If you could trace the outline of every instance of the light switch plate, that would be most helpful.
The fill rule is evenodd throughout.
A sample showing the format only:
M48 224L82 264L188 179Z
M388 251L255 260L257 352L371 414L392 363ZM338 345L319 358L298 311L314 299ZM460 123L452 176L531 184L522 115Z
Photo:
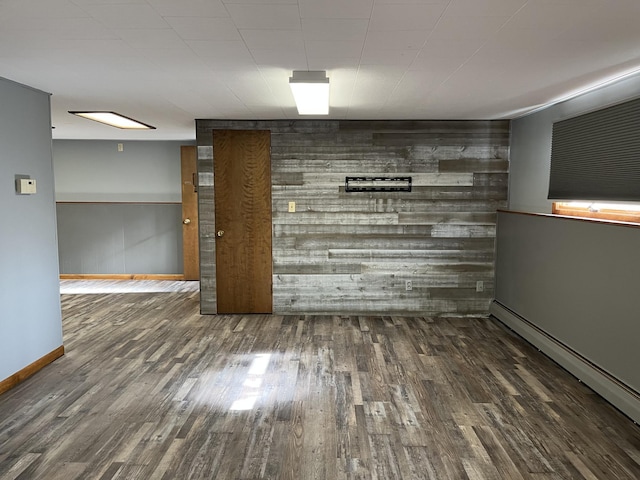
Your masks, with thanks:
M296 210L296 204L294 201L290 201L288 205L288 212L290 213L294 213Z

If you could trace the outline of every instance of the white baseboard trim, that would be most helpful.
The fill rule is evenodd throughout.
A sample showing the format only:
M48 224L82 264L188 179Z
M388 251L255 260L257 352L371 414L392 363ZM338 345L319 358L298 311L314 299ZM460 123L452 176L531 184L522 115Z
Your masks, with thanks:
M530 343L592 389L617 408L632 419L636 423L640 423L640 394L574 351L571 347L562 343L542 330L526 319L517 314L498 302L494 300L490 307L490 314Z

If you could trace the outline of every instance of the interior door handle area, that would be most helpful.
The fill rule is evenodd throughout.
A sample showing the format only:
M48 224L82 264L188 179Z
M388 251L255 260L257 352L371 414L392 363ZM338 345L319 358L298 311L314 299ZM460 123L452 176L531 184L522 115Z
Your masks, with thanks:
M218 238L219 237L222 237L224 235L224 231L222 230L218 230L216 234Z
M192 221L188 218L187 218L183 220L183 224L185 225L189 225L191 222Z

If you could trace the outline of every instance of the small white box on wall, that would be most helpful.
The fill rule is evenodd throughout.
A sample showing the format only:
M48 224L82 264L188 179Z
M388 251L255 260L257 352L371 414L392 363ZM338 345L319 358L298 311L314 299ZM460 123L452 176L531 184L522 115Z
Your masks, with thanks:
M17 180L17 193L22 194L36 194L36 180L28 178L21 178Z

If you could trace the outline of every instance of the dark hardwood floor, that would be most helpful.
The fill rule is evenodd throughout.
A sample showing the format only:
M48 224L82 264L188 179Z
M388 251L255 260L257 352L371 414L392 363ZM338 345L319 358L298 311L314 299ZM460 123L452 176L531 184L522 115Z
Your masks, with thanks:
M197 291L158 293L65 294L62 298L66 355L0 398L0 479L298 479L640 479L640 428L536 350L489 319L332 316L200 316Z

